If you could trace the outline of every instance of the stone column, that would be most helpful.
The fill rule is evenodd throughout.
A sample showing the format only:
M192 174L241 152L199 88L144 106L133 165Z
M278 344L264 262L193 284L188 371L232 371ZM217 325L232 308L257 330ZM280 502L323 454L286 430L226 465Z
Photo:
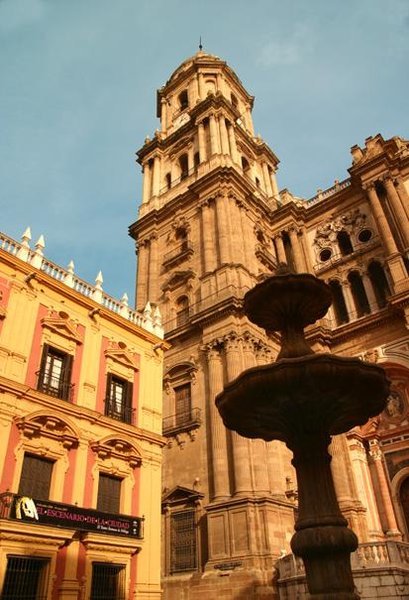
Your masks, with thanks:
M199 151L200 163L201 163L207 160L206 151L205 133L204 128L204 124L205 123L201 122L198 125L198 137Z
M241 222L241 231L242 235L243 251L245 258L246 265L251 271L254 267L255 257L254 249L254 234L252 229L252 225L246 213L246 208L241 202L239 206Z
M213 489L214 493L213 500L220 500L230 496L230 492L228 468L228 458L226 434L226 430L215 404L215 398L217 394L223 390L223 369L220 354L218 350L215 346L209 345L207 352L207 357L209 377L209 397L211 438L212 450L213 484Z
M153 171L152 192L152 196L156 196L159 194L160 188L160 157L155 155L154 160Z
M204 100L205 98L205 90L204 77L202 72L199 72L198 75L198 91L200 100Z
M272 190L273 192L273 197L276 198L277 201L279 201L279 191L276 178L275 173L271 170L270 174Z
M379 307L378 306L375 294L370 279L366 273L362 273L362 280L364 287L368 300L370 307L371 312L376 309Z
M302 255L302 251L298 237L298 232L297 228L293 226L289 230L289 234L293 255L296 271L299 273L305 271L304 258Z
M401 177L400 176L396 178L395 178L394 182L401 201L406 214L406 216L409 220L409 194Z
M146 162L143 167L143 187L142 204L144 204L148 202L150 197L151 185L151 181L152 175L150 166L149 162Z
M363 507L357 498L357 491L351 465L349 451L345 435L341 435L333 436L330 447L332 459L331 468L333 475L336 492L340 507L344 515L348 520L352 529L357 535L361 543L367 541L368 537L367 523L365 517Z
M215 115L210 115L209 117L210 139L211 155L217 154L220 152L219 145L217 126L216 118Z
M203 246L203 252L204 272L207 273L216 269L216 247L214 237L214 228L212 222L212 209L208 201L204 201L201 206L202 210L202 224Z
M266 443L264 440L258 439L252 439L250 443L251 459L254 477L254 490L260 495L265 495L269 494L270 486L267 466L268 462ZM243 340L243 348L244 368L247 369L256 366L255 348L254 341L251 337L248 337Z
M157 292L159 264L158 259L158 239L156 234L153 234L150 239L149 266L149 284L148 296L147 301L153 302L157 302L158 296Z
M387 177L384 179L384 183L388 199L393 210L397 218L397 223L400 230L402 234L406 250L409 246L409 224L407 216L395 187L395 186L391 177Z
M368 540L363 541L378 540L383 539L383 535L374 493L374 489L371 481L371 477L365 448L362 442L354 432L348 433L351 457L357 490L357 497L366 508L366 516L368 527Z
M249 494L252 490L250 466L249 443L247 439L232 431L231 433L232 441L234 472L234 495L244 496ZM225 341L225 347L227 363L227 372L228 380L230 381L236 378L242 370L239 343L238 338L234 335L229 335Z
M377 481L379 494L377 497L378 501L379 511L385 532L388 537L397 540L403 539L398 529L398 528L391 498L384 465L382 452L380 448L378 440L373 439L369 441L369 453L373 463Z
M350 320L357 318L357 312L350 287L349 281L342 282L342 289L347 310L348 314Z
M240 162L236 143L235 132L233 124L230 123L228 126L228 132L230 151L232 158L232 159L235 164L239 164Z
M147 301L147 286L149 263L148 264L149 244L148 240L139 240L136 244L136 250L138 257L137 268L138 272L135 298L136 296L136 306L137 310L143 309Z
M232 193L228 198L228 202L227 206L228 210L227 217L230 231L228 236L229 242L229 252L230 260L236 263L242 264L245 263L245 257L243 253L243 239L241 231L241 219L240 210L238 205L238 201Z
M284 245L281 232L274 237L274 238L276 246L277 254L279 262L287 264L287 260L285 252Z
M162 130L166 131L168 128L168 115L167 104L166 100L163 96L161 99L161 116Z
M229 248L228 229L228 224L226 214L226 206L227 198L221 193L216 196L216 204L217 226L217 236L219 243L220 261L221 265L225 264L230 262Z
M191 143L188 148L188 173L191 174L194 168L194 155L193 146Z
M227 130L226 123L224 116L221 115L219 118L220 133L221 141L221 148L222 154L227 155L229 154L229 142Z
M264 186L268 197L270 197L273 195L270 176L268 168L268 165L263 160L262 167L264 182Z
M376 191L374 184L369 184L366 189L372 211L379 229L381 237L389 255L398 253L398 250L388 223Z

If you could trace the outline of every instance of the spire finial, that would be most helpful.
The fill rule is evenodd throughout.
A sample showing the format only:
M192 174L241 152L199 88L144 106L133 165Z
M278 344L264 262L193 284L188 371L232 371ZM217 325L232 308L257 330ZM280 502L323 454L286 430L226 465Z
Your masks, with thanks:
M202 39L200 35L199 42L199 51L202 51L203 48L202 43Z

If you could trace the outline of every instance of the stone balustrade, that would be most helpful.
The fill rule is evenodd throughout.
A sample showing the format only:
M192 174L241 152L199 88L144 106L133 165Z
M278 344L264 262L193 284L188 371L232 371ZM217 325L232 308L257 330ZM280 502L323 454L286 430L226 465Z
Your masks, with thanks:
M360 544L358 548L351 556L351 563L355 584L362 600L373 598L385 600L392 598L399 598L403 599L409 597L409 543L393 541L381 541ZM302 560L291 553L278 560L276 564L279 595L280 600L291 600L295 598L301 600L307 597L305 578L305 568Z
M71 260L67 270L43 257L43 250L45 246L43 236L41 236L35 245L34 250L30 248L31 232L28 227L22 237L21 243L0 232L0 249L11 254L24 261L79 293L102 305L106 309L117 314L131 322L163 339L164 335L159 307L152 308L148 301L142 313L128 307L128 297L126 293L122 296L121 300L116 299L103 292L102 287L103 280L101 271L99 272L94 285L74 275L74 264Z

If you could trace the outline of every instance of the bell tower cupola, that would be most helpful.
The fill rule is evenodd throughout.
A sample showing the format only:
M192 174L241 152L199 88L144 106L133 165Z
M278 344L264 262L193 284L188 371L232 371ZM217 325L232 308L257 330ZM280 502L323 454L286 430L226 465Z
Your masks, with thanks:
M192 57L183 62L157 92L157 116L160 120L160 127L156 131L152 140L148 137L137 155L143 171L143 190L140 216L162 206L193 183L205 175L215 166L231 167L246 178L252 187L272 206L277 206L278 194L275 174L279 160L259 136L255 137L252 115L254 99L246 90L237 76L226 62L215 56L200 50Z

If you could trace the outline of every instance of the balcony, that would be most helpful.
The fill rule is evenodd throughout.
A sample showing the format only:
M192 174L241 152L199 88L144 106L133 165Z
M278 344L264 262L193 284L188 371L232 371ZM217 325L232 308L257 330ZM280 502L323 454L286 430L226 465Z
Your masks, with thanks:
M72 401L74 390L74 384L72 383L63 381L60 377L56 377L49 375L45 376L44 371L36 371L37 381L37 390L50 396L64 400Z
M62 527L79 531L99 533L106 535L125 536L138 539L143 539L144 533L144 518L126 515L106 513L92 508L87 509L72 505L29 498L8 492L0 494L0 519L15 520L38 526L47 526Z
M173 415L163 418L163 435L169 437L170 437L183 432L187 432L193 429L197 429L202 423L201 412L200 408L194 408L189 411L177 413Z
M134 425L134 417L135 409L108 396L105 400L105 415L116 420L129 424Z
M168 269L177 265L185 260L190 257L193 253L193 248L190 242L185 240L175 248L166 253L165 252L163 263L164 268Z

